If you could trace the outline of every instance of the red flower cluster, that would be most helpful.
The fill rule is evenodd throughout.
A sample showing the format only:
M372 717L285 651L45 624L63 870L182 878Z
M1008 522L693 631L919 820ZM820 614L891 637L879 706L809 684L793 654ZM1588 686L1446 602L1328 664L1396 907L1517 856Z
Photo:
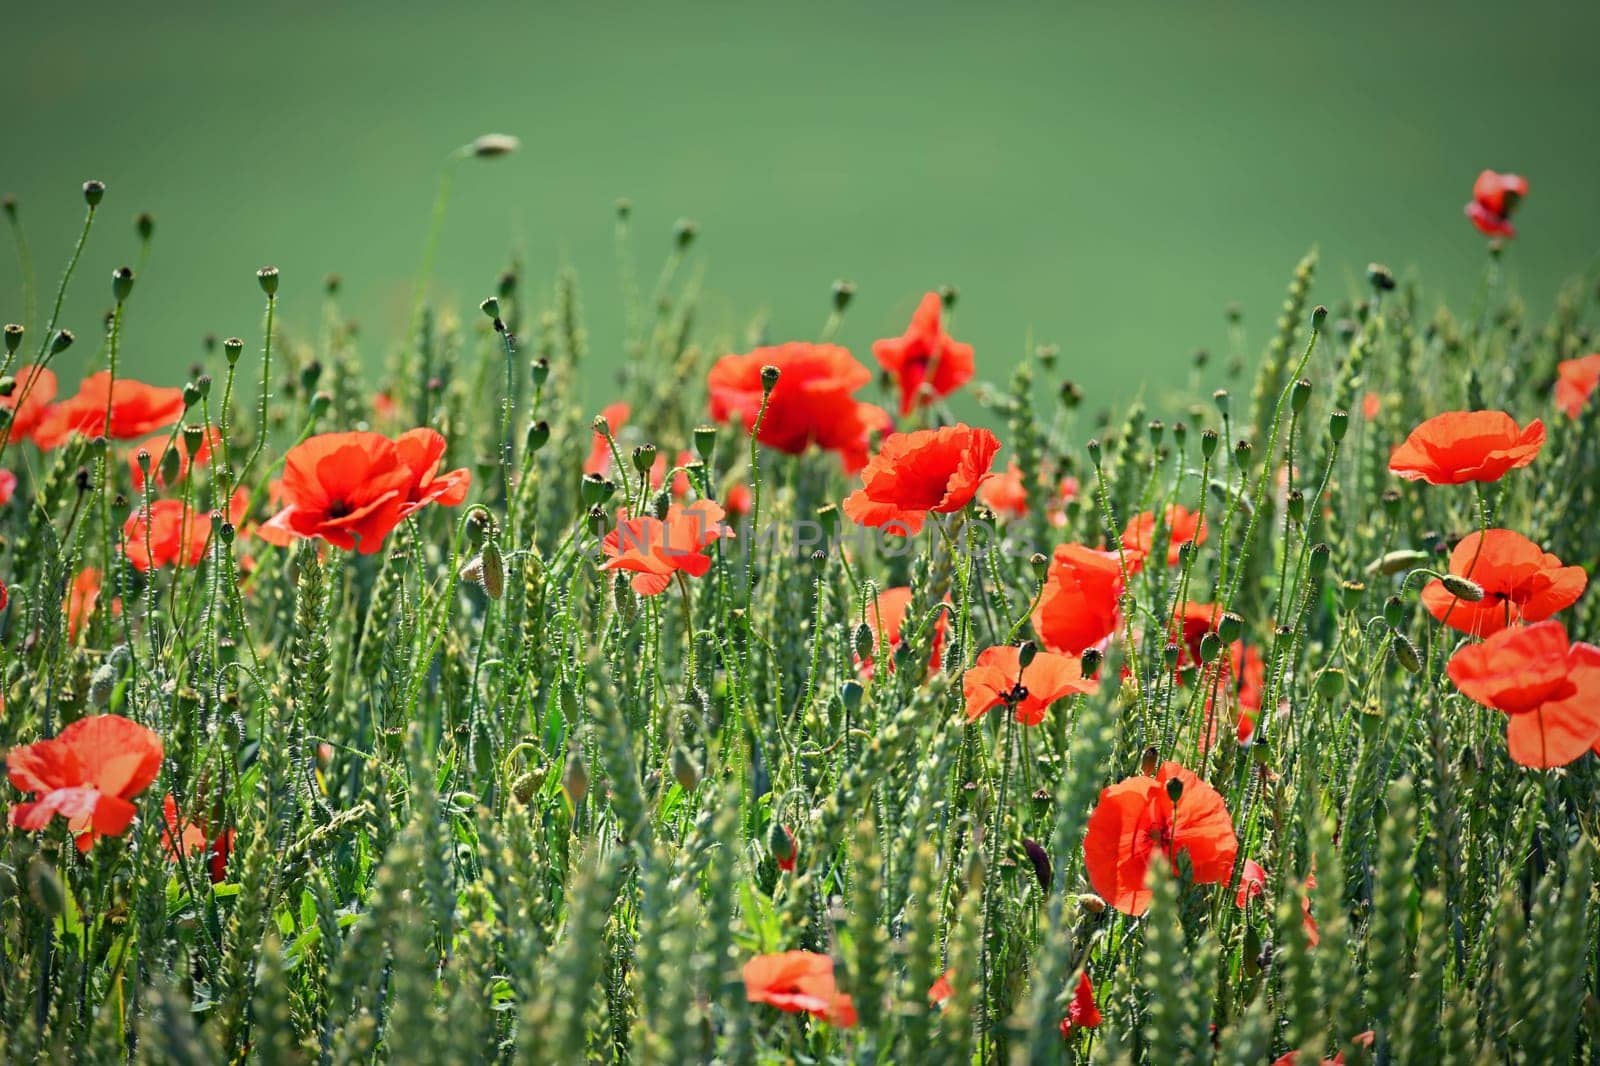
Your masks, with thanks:
M1545 427L1539 418L1521 428L1509 414L1497 411L1446 412L1422 422L1391 455L1389 471L1406 480L1422 480L1434 485L1496 481L1510 470L1531 465L1545 441Z
M169 566L195 567L204 559L211 532L210 514L196 511L181 500L162 499L141 507L128 517L123 527L123 551L132 565L142 572ZM229 504L228 521L236 526L243 520L248 504L248 493L242 488L236 491Z
M1229 880L1237 851L1237 838L1223 798L1213 787L1175 762L1163 762L1154 777L1136 776L1104 789L1089 819L1084 845L1086 866L1094 891L1115 909L1136 916L1147 910L1152 894L1146 884L1150 865L1159 854L1175 864L1180 851L1188 854L1195 883L1221 883Z
M56 814L64 817L80 851L87 851L100 835L122 835L138 811L130 800L152 784L159 772L164 750L158 734L122 716L111 714L84 718L68 725L55 737L12 749L6 757L10 782L22 791L36 794L37 799L12 806L10 824L30 832L44 829Z
M90 438L104 436L118 440L134 439L171 426L181 417L185 408L182 389L157 387L124 377L113 382L109 370L91 375L82 382L77 394L47 409L32 430L33 441L42 449L59 448L75 435Z
M264 541L282 546L295 539L319 538L342 549L369 555L379 550L385 537L403 520L432 502L455 507L464 501L472 478L465 468L438 473L447 443L440 433L425 427L406 432L394 440L374 432L339 432L312 436L289 450L285 462L280 494L287 505L257 531Z
M1478 175L1473 188L1473 200L1465 206L1465 212L1477 228L1486 236L1511 238L1516 236L1516 231L1510 222L1510 217L1521 198L1527 194L1528 186L1526 179L1514 174L1497 172L1486 169Z
M711 417L721 423L737 417L749 433L760 419L759 442L778 451L798 455L811 446L838 453L847 473L859 471L867 462L869 434L874 430L888 431L893 423L884 409L856 399L853 394L871 381L871 371L852 357L848 350L837 345L794 342L723 357L709 370L708 383ZM778 381L767 396L762 380L763 368L770 365L779 369Z
M1026 668L1021 666L1021 649L1011 644L984 649L963 677L966 718L972 722L1000 704L1012 705L1017 721L1032 727L1041 723L1049 706L1068 695L1097 692L1098 681L1083 676L1080 658L1038 650Z
M1508 714L1507 741L1512 760L1526 767L1543 768L1566 765L1590 750L1600 753L1600 647L1568 641L1566 630L1558 621L1544 621L1528 626L1500 630L1481 643L1461 648L1449 660L1446 672L1461 692L1478 703Z
M895 377L900 393L900 414L907 415L916 407L928 402L928 392L937 397L949 395L970 380L974 373L973 346L955 341L944 332L942 324L943 303L938 293L930 292L923 297L905 333L897 338L879 340L873 344L873 353L882 368Z
M1422 603L1433 616L1451 628L1482 638L1522 622L1540 621L1573 604L1586 588L1587 576L1582 566L1564 566L1561 560L1518 533L1504 528L1471 533L1457 544L1450 555L1450 574L1468 579L1483 589L1483 599L1471 603L1452 594L1439 579L1428 583L1421 592Z
M861 525L884 528L886 532L909 536L920 531L929 513L952 513L965 507L990 475L989 469L1001 444L989 430L958 424L940 429L894 434L885 439L879 452L862 471L863 487L843 500L843 513Z
M856 1025L857 1014L850 996L837 990L833 961L829 956L807 951L787 951L781 953L758 955L747 962L743 970L748 1002L768 1004L786 1012L794 1013L803 1012L842 1029Z

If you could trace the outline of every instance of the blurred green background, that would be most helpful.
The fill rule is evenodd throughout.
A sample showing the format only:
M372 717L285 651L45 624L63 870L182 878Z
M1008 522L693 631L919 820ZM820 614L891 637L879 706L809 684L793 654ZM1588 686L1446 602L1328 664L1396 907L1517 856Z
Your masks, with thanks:
M46 304L80 221L80 181L103 178L110 190L63 323L90 337L109 302L109 271L135 258L134 214L154 212L157 239L131 305L127 348L134 371L167 384L180 381L208 332L259 341L258 265L280 266L285 323L306 333L318 323L321 278L336 271L373 363L400 337L443 157L479 133L504 130L524 140L516 156L463 166L434 273L436 290L468 313L514 255L540 286L563 263L579 269L596 356L614 366L621 332L612 231L613 199L631 197L647 287L679 215L699 221L711 324L729 335L755 313L769 314L773 339L814 336L837 276L861 286L842 337L865 360L871 339L900 332L919 293L946 281L961 289L955 333L978 346L980 376L1001 381L1030 339L1060 344L1063 370L1103 401L1180 381L1196 348L1226 351L1225 304L1241 302L1252 353L1266 340L1291 265L1313 243L1324 255L1318 300L1357 293L1369 259L1423 278L1431 298L1471 302L1482 274L1484 242L1461 214L1479 168L1513 169L1531 179L1507 271L1535 308L1547 308L1558 282L1589 265L1600 241L1599 4L1124 4L1090 11L1043 4L697 3L630 5L15 4L5 15L0 190L18 195ZM0 318L21 316L17 265L7 241L0 259ZM70 378L94 353L82 343L61 363Z

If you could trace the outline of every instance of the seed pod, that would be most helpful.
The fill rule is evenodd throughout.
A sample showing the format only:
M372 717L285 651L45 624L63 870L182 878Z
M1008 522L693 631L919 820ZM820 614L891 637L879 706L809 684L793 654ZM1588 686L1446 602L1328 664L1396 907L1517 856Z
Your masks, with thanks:
M1483 587L1467 578L1456 574L1444 574L1441 579L1442 586L1454 596L1463 601L1475 603L1483 600L1485 595Z
M1313 386L1311 381L1307 379L1299 379L1292 385L1290 395L1290 403L1292 412L1296 414L1303 413L1309 401Z
M769 364L763 366L761 370L761 381L764 394L769 394L775 387L780 377L780 370L777 366Z
M1019 646L1019 666L1025 670L1035 659L1038 649L1036 644L1031 640L1023 640Z
M1182 779L1174 777L1166 781L1165 790L1170 801L1175 804L1181 799L1184 787Z
M1203 637L1200 646L1200 657L1202 662L1209 665L1217 659L1223 648L1223 642L1216 633L1208 632Z
M85 181L82 187L84 197L87 204L92 208L99 206L107 189L103 181L96 180Z
M242 353L243 341L237 337L229 337L222 342L225 356L230 366L236 364Z
M14 354L23 338L25 331L22 325L14 323L9 323L5 325L3 333L5 350L8 355Z
M1393 632L1393 648L1396 659L1407 672L1414 675L1421 671L1422 665L1418 650L1412 641L1405 635L1398 632Z
M700 425L695 427L693 434L696 452L702 461L709 464L714 451L717 431L715 426L707 425Z
M1100 650L1093 648L1088 648L1081 653L1080 662L1081 675L1087 678L1095 676L1103 661L1103 654Z
M1401 549L1389 552L1366 565L1365 572L1370 575L1391 575L1405 571L1427 562L1430 557L1426 552L1410 549Z
M551 435L551 431L547 421L540 420L529 424L525 438L525 445L527 453L535 453L542 449L549 440Z
M279 270L273 266L266 266L257 271L258 282L262 290L270 299L274 297L278 290L279 284Z
M1346 435L1349 421L1349 413L1343 410L1335 410L1329 414L1329 435L1335 443L1342 442Z
M112 288L114 300L119 303L124 302L131 292L134 281L134 272L128 266L122 266L113 271Z

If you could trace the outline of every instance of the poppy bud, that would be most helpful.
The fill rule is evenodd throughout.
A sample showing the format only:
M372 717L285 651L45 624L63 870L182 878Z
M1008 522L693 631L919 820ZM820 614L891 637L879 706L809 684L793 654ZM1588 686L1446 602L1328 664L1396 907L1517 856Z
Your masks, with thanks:
M1393 647L1396 659L1405 670L1413 675L1419 673L1422 667L1420 656L1418 650L1412 641L1405 635L1398 632L1393 632Z
M1043 553L1035 552L1030 558L1030 566L1037 581L1043 581L1047 579L1049 559Z
M673 776L684 792L694 792L701 777L701 769L694 757L685 746L680 744L673 749L671 759Z
M1100 466L1102 457L1102 447L1100 441L1096 438L1091 438L1085 445L1091 460L1097 468Z
M1230 397L1228 391L1224 389L1218 389L1213 394L1213 400L1220 413L1226 418L1230 412Z
M320 391L313 395L309 408L309 413L312 419L320 419L328 411L332 404L333 398L331 394L325 391Z
M185 408L191 408L202 400L202 395L200 387L197 381L189 381L183 387L182 394Z
M1482 601L1485 595L1485 591L1481 586L1467 578L1454 574L1447 573L1441 576L1441 582L1446 591L1463 601L1475 603Z
M1329 433L1335 443L1342 442L1346 435L1349 419L1349 413L1343 410L1335 410L1329 414Z
M654 494L650 502L650 512L659 520L664 520L669 512L671 504L671 496L665 489Z
M1341 604L1346 611L1354 610L1360 603L1364 597L1365 587L1363 583L1347 581L1341 583Z
M511 784L512 793L519 803L526 805L530 802L543 780L541 776L530 771L519 775Z
M1291 490L1288 494L1286 500L1286 508L1288 516L1297 525L1303 523L1304 513L1304 494L1299 490Z
M606 490L606 480L600 474L590 473L583 476L580 487L580 497L584 507L593 507L603 502L610 495Z
M697 453L704 462L710 464L716 441L716 427L709 425L697 425L693 432L695 448Z
M761 370L761 381L764 394L770 394L778 382L781 373L777 366L769 364L763 366Z
M1208 664L1214 662L1223 649L1223 643L1216 633L1206 633L1201 640L1200 649L1200 657L1202 662Z
M225 356L230 366L235 365L240 357L243 347L243 340L237 337L229 337L222 342Z
M102 201L106 188L105 184L98 180L90 180L83 184L82 189L85 200L89 207L93 208L98 206Z
M1042 892L1048 893L1051 886L1053 872L1050 858L1044 847L1037 842L1029 838L1024 838L1022 844L1032 865Z
M1368 264L1366 270L1368 281L1377 292L1393 291L1396 287L1396 280L1392 271L1387 266L1373 262Z
M1218 445L1219 435L1215 430L1208 428L1202 431L1200 439L1203 458L1208 460L1212 458Z
M580 751L574 750L568 760L562 780L563 787L574 806L582 802L586 796L589 788L589 775Z
M7 323L4 328L4 344L7 355L14 354L19 347L25 331L22 325L15 323Z
M1322 305L1317 305L1313 310L1311 314L1311 328L1315 331L1320 331L1329 313L1327 307Z
M1035 359L1047 370L1054 369L1059 353L1059 346L1052 344L1041 344L1035 348Z
M1101 666L1103 659L1103 654L1099 649L1089 648L1083 651L1080 658L1080 668L1082 676L1089 678L1094 676Z
M495 158L510 154L520 148L520 140L512 135L497 133L488 133L478 137L468 146L471 154L478 158Z
M1181 654L1181 648L1176 642L1168 642L1163 649L1163 659L1166 665L1169 670L1175 669L1179 661ZM1207 634L1209 637L1213 634Z
M797 845L790 830L774 820L769 827L767 838L767 848L781 870L791 871L794 869L798 854Z
M586 518L591 534L601 540L606 534L608 523L608 519L604 510L598 506L593 506L587 511Z
M119 664L109 660L100 665L91 675L89 683L89 693L90 701L97 709L106 707L120 677Z
M128 266L123 266L116 269L113 273L112 287L114 299L119 303L124 302L131 292L134 280L134 272Z
M497 332L504 327L500 321L500 308L498 299L492 296L483 300L479 306L484 315L496 324Z
M1389 552L1366 565L1365 573L1386 576L1396 574L1427 562L1430 557L1426 552L1412 549L1401 549Z
M854 680L848 680L840 687L840 698L845 709L853 714L859 709L864 691L862 685Z
M1312 382L1307 379L1299 379L1293 384L1290 395L1291 409L1296 414L1302 413L1308 404L1312 389Z
M647 443L634 447L632 454L632 463L636 471L642 475L648 473L654 464L657 453L656 445Z
M259 284L262 290L270 299L274 297L278 290L279 282L279 270L273 266L267 266L258 270L257 275Z
M838 506L830 503L821 506L817 509L816 516L826 542L832 543L837 536L841 522L841 516Z
M1030 640L1023 640L1019 646L1018 660L1020 668L1025 669L1032 663L1036 656L1038 649L1034 641Z
M1241 439L1235 444L1234 455L1236 464L1242 469L1248 469L1252 455L1252 447L1249 441Z
M1324 701L1329 702L1336 700L1343 692L1346 680L1345 674L1341 669L1331 668L1322 672L1318 677L1316 683L1316 692Z
M491 538L485 542L480 554L481 566L480 584L487 596L493 600L500 600L504 594L505 570L503 556L497 541Z
M1080 406L1084 395L1081 387L1075 382L1069 380L1062 382L1059 391L1059 398L1063 406L1069 410L1073 410Z
M314 391L323 371L321 360L312 359L301 370L299 377L301 386L304 391L309 393Z
M182 462L182 453L175 447L169 447L162 453L161 462L160 476L163 483L169 485L176 483L180 475Z
M11 194L7 194L0 198L0 207L4 212L9 220L15 220L17 216L17 201L15 196Z
M1159 753L1156 747L1152 745L1147 747L1141 755L1141 773L1145 776L1154 776L1159 764Z
M855 653L858 659L865 660L871 657L875 641L872 628L864 623L856 625L853 636L853 641Z
M550 439L551 431L547 421L540 420L529 424L525 437L525 448L528 453L534 453L540 450Z
M674 241L678 249L685 250L689 248L698 234L698 224L691 219L681 218L675 223L673 233Z
M52 354L58 354L71 346L75 340L75 336L70 330L62 329L57 332L51 343L50 348Z
M1166 782L1165 789L1170 801L1175 804L1179 801L1182 795L1184 787L1183 782L1181 779L1175 777L1170 779Z
M17 384L15 377L10 375L6 375L0 378L0 398L8 398L14 395L16 390ZM9 415L11 409L5 409Z
M857 290L856 284L852 280L838 279L832 285L832 303L835 311L840 313L844 312L851 302Z
M1086 893L1077 895L1076 900L1079 907L1088 913L1094 915L1102 914L1107 906L1102 897L1092 893Z

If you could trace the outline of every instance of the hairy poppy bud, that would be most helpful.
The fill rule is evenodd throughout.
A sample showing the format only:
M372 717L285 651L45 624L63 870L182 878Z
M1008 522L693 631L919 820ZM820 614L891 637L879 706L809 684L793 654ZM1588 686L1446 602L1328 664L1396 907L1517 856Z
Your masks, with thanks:
M96 207L101 203L106 190L105 184L98 180L85 181L82 187L83 195L88 206L92 208Z
M526 452L533 453L539 451L550 439L551 431L547 421L540 420L529 424L525 437Z
M707 425L697 425L693 432L694 442L696 451L703 462L710 464L714 450L717 431L715 426Z
M1248 440L1241 439L1236 444L1234 450L1235 463L1242 469L1248 469L1252 456L1252 446Z
M1346 435L1349 421L1349 413L1343 410L1335 410L1329 414L1329 434L1335 443L1342 442Z
M1175 804L1179 801L1183 793L1184 788L1183 781L1178 778L1171 778L1166 782L1165 789L1170 801Z
M840 687L840 698L845 709L853 714L859 709L863 695L863 686L855 680L848 680Z
M5 350L8 355L15 353L19 346L25 332L24 327L16 323L9 323L4 326L3 334Z
M655 493L650 502L650 512L659 520L665 520L671 506L671 495L664 489Z
M528 771L521 774L512 781L511 788L512 794L520 804L527 805L543 782L543 776L532 771Z
M53 916L60 914L64 908L66 900L66 893L54 866L36 856L29 864L27 881L29 894L36 906L46 915Z
M777 384L780 376L780 370L777 366L769 364L762 367L760 376L764 394L769 394Z
M1077 895L1076 900L1079 907L1091 915L1098 915L1105 911L1107 905L1103 898L1093 893L1086 893Z
M476 158L495 158L510 154L520 148L520 141L516 136L500 133L489 133L477 137L469 146L470 153Z
M1322 305L1317 305L1313 310L1311 314L1311 328L1315 331L1320 331L1329 313L1327 307Z
M653 444L647 443L634 447L632 454L632 463L636 471L642 475L648 473L654 464L657 454L657 447Z
M1302 413L1307 405L1313 388L1311 380L1305 379L1299 379L1292 385L1290 396L1291 410L1297 414Z
M1331 702L1337 699L1343 692L1346 681L1346 675L1341 669L1331 668L1322 672L1318 677L1316 683L1316 692L1325 702Z
M0 378L0 398L9 398L15 394L17 386L17 382L14 376L6 375ZM5 409L8 415L11 409Z
M183 456L176 447L169 447L164 450L161 457L160 477L162 482L167 485L175 484L180 476Z
M1036 552L1030 557L1030 566L1037 581L1042 581L1046 580L1048 573L1049 558L1042 553Z
M314 392L323 372L323 366L320 360L313 359L307 362L302 368L299 375L301 388L307 392Z
M1461 600L1474 603L1482 601L1485 595L1483 587L1467 578L1454 574L1446 574L1441 575L1441 582L1445 590Z
M772 855L779 868L786 871L793 871L798 857L798 847L790 830L777 821L773 821L769 827L766 843L768 852Z
M1099 649L1089 648L1083 651L1080 657L1080 668L1082 676L1087 678L1092 677L1098 672L1103 660L1103 654Z
M855 653L858 659L865 660L871 657L873 652L875 639L871 627L864 623L860 623L855 628L853 635L853 644Z
M595 473L584 474L580 484L580 499L585 507L593 507L603 502L610 495L606 491L606 479Z
M1392 628L1400 626L1404 620L1404 604L1399 596L1390 596L1383 605L1383 617L1386 624Z
M493 600L500 600L504 594L505 580L505 569L503 556L497 540L490 538L483 545L480 555L481 565L480 584L487 596Z
M1034 661L1038 650L1037 645L1031 640L1023 640L1019 646L1018 658L1020 668L1025 669Z
M835 311L841 313L846 310L856 294L857 286L852 280L839 279L832 283L832 303Z
M279 270L273 266L267 266L258 270L257 275L260 286L263 292L270 298L274 297L278 290L279 282Z
M51 342L50 349L52 354L58 354L71 346L75 340L75 336L70 330L62 329L57 332Z
M1029 838L1023 838L1023 847L1034 869L1041 891L1048 893L1050 889L1053 875L1052 866L1048 853L1042 845Z
M222 342L225 356L230 366L236 364L242 352L243 346L243 340L237 337L229 337Z
M586 796L589 788L589 775L581 753L574 749L568 760L562 780L562 785L574 806L581 803Z
M699 783L701 772L698 762L685 746L680 744L673 749L671 759L673 777L685 792L693 792Z
M113 273L112 283L113 297L119 303L124 302L131 292L134 280L134 272L128 266L123 266L116 269Z
M1200 658L1203 663L1208 664L1214 662L1223 649L1223 643L1216 633L1208 633L1203 636L1200 646Z
M1395 658L1406 671L1414 675L1420 672L1422 668L1420 655L1414 643L1404 634L1395 631L1393 635L1393 646Z
M1365 573L1386 576L1396 574L1427 562L1430 557L1426 552L1413 549L1401 549L1389 552L1366 565Z

